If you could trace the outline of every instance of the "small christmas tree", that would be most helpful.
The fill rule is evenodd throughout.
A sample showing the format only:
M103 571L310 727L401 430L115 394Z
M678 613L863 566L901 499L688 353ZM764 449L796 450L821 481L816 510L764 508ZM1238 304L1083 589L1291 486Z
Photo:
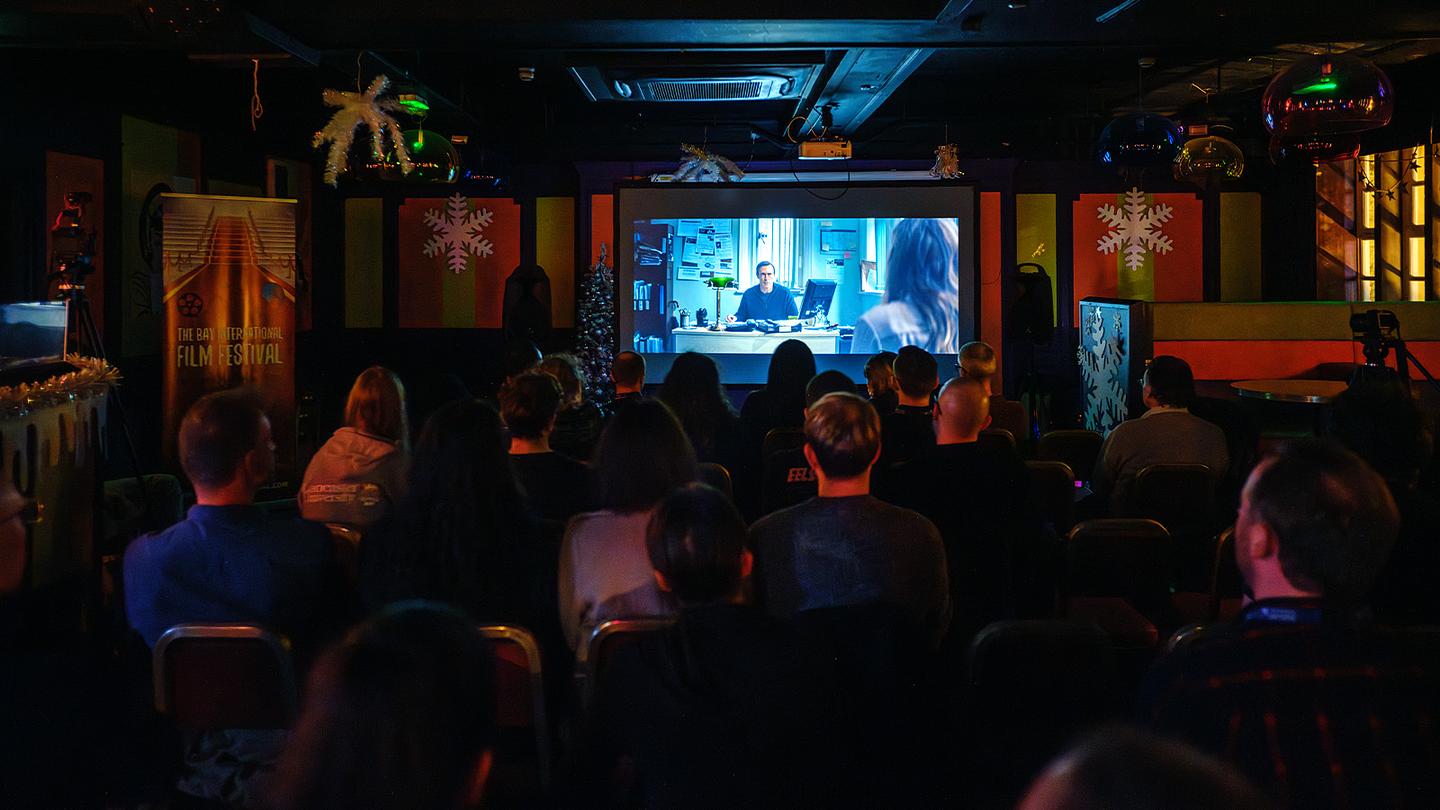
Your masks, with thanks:
M614 291L613 269L606 264L607 245L602 243L598 260L588 271L582 285L578 308L576 353L581 362L586 378L586 398L594 402L607 404L613 397L614 391L610 373L616 350Z

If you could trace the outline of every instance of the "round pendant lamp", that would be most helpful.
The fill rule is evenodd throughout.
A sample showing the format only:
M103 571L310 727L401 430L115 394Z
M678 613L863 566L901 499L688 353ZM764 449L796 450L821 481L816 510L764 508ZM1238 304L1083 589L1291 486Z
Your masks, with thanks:
M1383 127L1390 122L1394 109L1393 87L1385 72L1367 60L1343 54L1326 54L1302 58L1278 73L1267 86L1262 99L1262 117L1267 128L1282 139L1301 140L1318 133L1358 133Z
M1243 174L1245 166L1244 154L1238 145L1223 137L1214 135L1207 135L1189 140L1180 149L1173 166L1173 173L1176 180L1192 183L1203 188L1213 183L1237 179Z
M1119 167L1138 168L1166 165L1174 161L1182 146L1183 128L1167 117L1153 113L1140 112L1120 116L1111 121L1102 132L1097 145L1098 157L1102 163Z

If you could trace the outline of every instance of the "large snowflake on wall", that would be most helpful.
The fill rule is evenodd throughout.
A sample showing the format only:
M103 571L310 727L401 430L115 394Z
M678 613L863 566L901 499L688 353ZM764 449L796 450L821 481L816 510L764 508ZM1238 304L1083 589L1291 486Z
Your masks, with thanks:
M433 257L443 252L447 255L447 263L450 270L458 274L465 270L469 256L490 256L493 252L493 243L482 235L484 230L493 221L493 213L487 209L471 210L469 200L457 192L449 198L443 208L428 209L423 216L424 220L435 232L423 247L424 255Z
M1147 252L1165 254L1173 250L1173 240L1159 231L1161 226L1173 217L1173 208L1167 204L1147 205L1145 193L1136 187L1126 192L1123 205L1104 204L1097 207L1098 218L1105 221L1110 231L1098 240L1097 250L1102 253L1114 253L1123 247L1125 264L1128 269L1137 269L1143 266Z

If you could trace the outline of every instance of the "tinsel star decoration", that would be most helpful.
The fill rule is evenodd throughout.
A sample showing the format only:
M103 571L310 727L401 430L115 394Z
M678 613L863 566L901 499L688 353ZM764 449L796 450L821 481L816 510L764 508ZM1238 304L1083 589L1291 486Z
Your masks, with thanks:
M939 145L935 150L936 162L929 172L932 177L943 179L958 179L964 177L965 173L960 168L958 164L958 146L952 143Z
M326 106L339 107L325 128L315 134L312 145L317 148L326 142L330 144L324 172L324 183L337 187L339 174L349 171L349 151L354 141L356 130L363 125L369 128L372 154L377 162L384 159L384 135L388 132L402 173L408 175L414 167L401 135L401 126L390 113L404 109L396 99L380 98L389 86L389 78L383 74L376 76L364 93L325 89L321 96Z
M744 172L734 163L726 158L690 144L681 144L683 159L673 176L674 182L698 181L731 182L737 181L744 177Z

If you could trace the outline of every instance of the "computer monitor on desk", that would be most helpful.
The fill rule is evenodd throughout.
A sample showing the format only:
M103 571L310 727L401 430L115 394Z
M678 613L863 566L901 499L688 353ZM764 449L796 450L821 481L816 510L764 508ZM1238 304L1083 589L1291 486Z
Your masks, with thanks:
M823 314L827 316L837 288L837 282L833 280L820 280L813 279L807 280L803 299L799 312L799 317L803 320L807 320Z

